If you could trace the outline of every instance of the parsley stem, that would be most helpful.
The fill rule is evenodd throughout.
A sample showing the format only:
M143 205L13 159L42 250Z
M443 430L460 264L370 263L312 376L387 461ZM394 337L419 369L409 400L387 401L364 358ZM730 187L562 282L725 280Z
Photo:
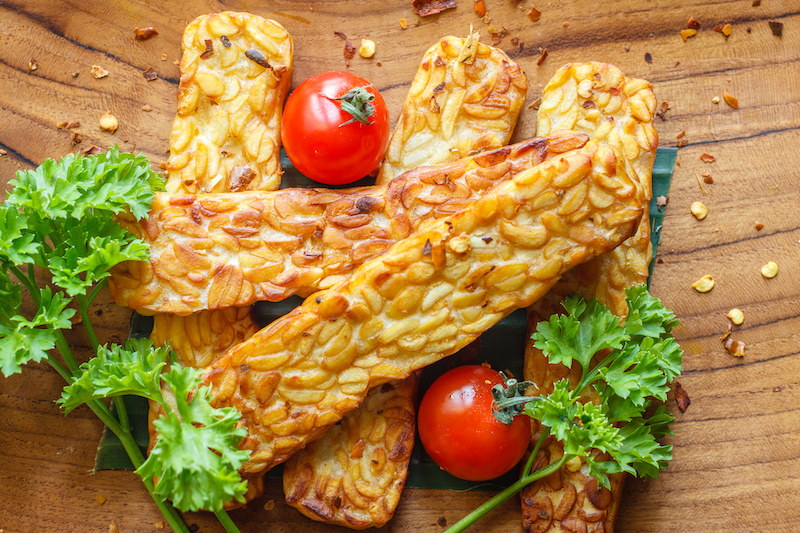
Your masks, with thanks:
M87 298L87 307L90 306L99 293L106 287L108 278L104 278L94 286L92 290Z
M61 365L55 358L51 353L48 353L47 361L68 383L72 383L72 377L68 370Z
M220 510L214 512L216 516L219 521L223 526L228 533L240 533L240 531L235 524L228 514L225 510Z
M79 367L72 351L61 330L54 330L54 334L56 339L56 346L67 366L70 372L73 376L77 375L79 371Z
M540 436L523 469L522 474L523 477L529 475L534 461L539 451L543 445L546 439L550 433L550 428L542 425L541 427Z
M89 304L85 295L81 294L76 296L81 317L91 345L94 351L97 352L99 345L99 341L90 319L89 310Z
M571 456L564 455L559 461L528 475L524 476L504 490L493 497L467 515L446 531L445 533L459 533L463 531L494 509L533 482L549 475L558 470Z
M40 289L34 284L32 275L31 277L24 275L21 270L11 264L8 268L11 273L27 288L31 295L36 306L39 307L41 302ZM32 265L29 265L29 271L32 271Z

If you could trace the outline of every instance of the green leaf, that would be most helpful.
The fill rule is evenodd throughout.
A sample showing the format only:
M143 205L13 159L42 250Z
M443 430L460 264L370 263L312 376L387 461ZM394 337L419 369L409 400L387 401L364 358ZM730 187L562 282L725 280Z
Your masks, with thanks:
M160 382L160 375L167 362L169 347L154 348L151 339L129 339L123 347L118 345L100 346L95 357L82 364L75 381L65 387L57 403L62 406L66 414L82 404L94 400L128 394L133 394L157 401L161 399Z
M40 307L31 321L20 315L14 315L7 319L6 323L0 325L0 370L6 377L21 371L21 366L31 361L39 362L47 358L47 352L55 347L56 339L55 330L71 328L70 318L75 315L75 310L66 308L70 300L61 293L54 293L49 287L41 290L41 302Z
M626 289L626 300L629 310L625 325L626 332L631 336L658 338L670 332L674 326L678 325L678 320L672 311L664 307L660 300L650 295L645 285L640 285Z
M226 502L233 500L243 502L247 483L241 479L238 470L250 454L248 450L237 450L238 443L246 434L246 428L236 428L241 414L233 408L217 409L211 407L209 387L200 387L200 371L175 365L163 377L163 381L172 388L177 413L173 412L153 422L160 435L148 458L136 472L143 478L152 477L158 478L154 492L171 499L176 508L185 511L207 510L220 511Z
M588 368L592 358L598 351L609 348L619 348L629 337L619 323L619 319L597 301L593 300L588 304L576 294L566 298L563 304L568 314L551 316L549 322L540 322L533 336L536 347L543 351L551 363L561 363L571 368L574 359L584 368Z
M40 243L34 242L36 235L29 231L27 216L18 210L3 204L0 208L0 259L6 261L12 265L35 263L40 249Z

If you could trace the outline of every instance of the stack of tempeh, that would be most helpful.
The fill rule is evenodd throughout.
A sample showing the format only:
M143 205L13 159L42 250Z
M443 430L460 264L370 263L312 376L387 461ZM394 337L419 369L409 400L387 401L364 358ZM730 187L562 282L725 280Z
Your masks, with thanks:
M292 456L361 404L365 405L285 464L284 483L288 501L311 518L359 528L382 525L391 518L406 476L413 439L415 380L393 381L460 349L511 311L539 299L570 268L613 249L636 229L650 191L643 172L655 149L655 131L625 127L623 120L653 109L642 87L607 65L575 66L548 85L540 114L540 134L567 125L620 148L589 142L585 134L564 132L460 159L507 143L524 100L526 84L519 67L499 51L479 43L476 34L463 40L448 36L428 51L411 88L376 186L349 190L268 190L277 186L280 109L291 71L291 39L279 25L250 15L225 13L199 18L186 29L178 114L171 139L168 193L159 194L148 221L128 227L151 243L152 261L118 268L110 285L118 302L156 315L153 337L176 347L182 364L212 368L205 375L219 405L236 405L250 431L242 446L254 451L243 472L252 483L248 499L257 496L262 472ZM258 333L247 306L256 301L312 295L301 307ZM640 272L636 245L608 260L598 259L588 273ZM603 114L594 114L571 93L596 102ZM635 156L630 142L644 131L646 142ZM610 116L620 121L606 129L598 117ZM418 165L451 162L402 174ZM641 226L633 240L650 233ZM595 281L597 295L609 289Z

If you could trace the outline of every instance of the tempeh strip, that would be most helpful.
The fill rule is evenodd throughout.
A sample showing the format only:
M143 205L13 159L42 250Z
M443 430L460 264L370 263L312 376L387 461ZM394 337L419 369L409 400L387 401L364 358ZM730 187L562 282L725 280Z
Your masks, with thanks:
M312 519L354 528L379 527L391 520L403 487L414 442L416 385L418 379L416 373L405 380L392 382L370 390L360 408L347 415L325 435L290 458L283 466L284 491L287 503ZM377 181L383 183L400 174L420 166L441 163L507 144L525 97L526 81L518 66L501 51L484 45L477 46L478 35L474 34L464 40L448 36L426 52L392 138L392 151L384 162ZM472 101L446 116L453 123L443 124L440 104L463 89ZM495 115L507 105L507 113L501 118ZM428 92L420 81L422 77L431 88ZM453 79L464 80L463 88L454 83ZM425 123L420 131L417 127L417 120ZM475 77L474 72L483 72L482 78Z
M644 198L635 176L612 147L595 143L552 159L499 184L453 216L425 221L416 232L393 245L386 253L363 264L346 280L307 299L302 305L230 351L206 372L203 379L212 386L215 406L236 406L249 433L240 446L253 451L243 470L248 476L260 473L283 461L326 432L329 427L360 405L369 389L409 374L461 349L516 308L528 306L547 292L563 273L578 264L612 249L634 232L641 216ZM600 194L614 198L606 207L596 207L591 200Z
M289 89L292 67L292 40L287 31L277 22L246 13L224 12L200 16L185 28L182 43L181 75L178 96L178 111L170 135L170 155L166 167L168 172L167 191L181 193L212 192L247 190L273 190L278 188L282 174L279 162L281 113L284 99Z
M600 63L568 64L560 69L544 89L539 114L539 132L546 133L555 128L579 131L619 147L638 175L648 200L652 194L651 174L658 138L652 124L657 102L648 81L627 78L616 66ZM580 473L580 465L576 464L524 489L522 494L523 524L527 531L565 532L585 529L592 524L608 533L613 532L625 477L623 473L610 476L611 490L599 487L595 481ZM561 310L560 298L570 292L577 291L586 299L596 298L616 315L624 318L627 314L624 291L628 287L646 283L651 255L649 218L646 210L635 235L608 254L594 259L575 269L553 288L550 294L529 309L529 338L538 322ZM579 378L562 365L551 365L529 339L525 349L525 379L536 383L532 394L551 392L555 381L568 376L574 380ZM563 454L563 448L555 439L549 438L536 460L537 466L545 466ZM533 442L539 439L538 428L534 428Z
M409 378L386 383L369 391L360 407L347 415L320 439L313 442L289 458L283 466L284 489L287 502L311 519L342 525L354 529L383 526L392 517L404 486L414 442L416 413L415 400L418 382L418 374L413 372Z
M252 192L187 195L157 194L148 220L123 222L131 231L151 245L151 262L127 262L114 269L109 284L113 298L119 303L146 313L167 312L184 315L198 310L248 305L260 300L280 301L294 294L305 296L341 281L361 263L386 251L393 243L409 235L424 219L441 218L457 212L493 185L558 154L583 146L587 141L586 135L567 132L544 138L537 138L443 165L418 169L400 176L386 185L348 189L285 189L273 192Z
M234 191L252 189L269 190L278 188L281 174L278 155L282 103L289 88L292 64L292 38L278 23L245 13L225 12L198 17L184 31L182 47L181 80L178 95L178 110L171 135L167 190L189 192L199 190ZM247 339L258 329L251 316L249 307L196 312L186 317L156 313L151 336L157 345L170 344L174 350L179 364L195 368L206 368L234 345ZM164 413L161 406L151 401L149 413L150 447L154 446L157 436L152 422ZM248 502L263 492L263 478L257 476L249 479L245 498ZM226 507L239 506L236 501Z
M519 66L500 50L480 43L478 33L472 33L466 39L450 36L443 38L425 53L418 71L412 83L377 179L378 184L386 183L406 171L422 165L430 165L453 161L486 150L493 149L508 144L526 97L527 81Z

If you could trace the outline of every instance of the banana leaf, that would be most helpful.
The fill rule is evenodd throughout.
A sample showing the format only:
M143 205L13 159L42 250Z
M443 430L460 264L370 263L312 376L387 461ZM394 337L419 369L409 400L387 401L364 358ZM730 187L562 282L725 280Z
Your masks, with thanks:
M522 376L523 359L522 355L527 327L526 311L521 309L514 312L482 335L480 339L460 352L424 369L420 384L420 397L437 377L454 366L487 362L495 369L508 371L515 376ZM508 474L487 482L474 482L458 479L440 469L428 455L417 439L412 455L406 487L458 490L501 490L517 480L517 472L513 468ZM651 239L653 246L653 260L650 265L651 279L662 228L665 207L657 208L656 201L657 197L668 195L677 152L676 148L659 148L656 155L653 173L653 197L650 207ZM99 443L96 458L95 470L112 469L133 469L130 461L119 440L106 427ZM127 406L134 436L141 449L146 452L148 435L147 426L147 401L137 397L127 397L123 400ZM262 327L289 312L302 302L301 298L294 297L278 303L260 302L255 305L254 318ZM285 171L281 187L309 187L318 185L296 171L282 152L281 163ZM152 327L152 317L145 317L134 312L131 322L131 337L149 336ZM267 473L267 477L280 478L281 470L279 466ZM348 186L368 185L372 180L366 179Z

